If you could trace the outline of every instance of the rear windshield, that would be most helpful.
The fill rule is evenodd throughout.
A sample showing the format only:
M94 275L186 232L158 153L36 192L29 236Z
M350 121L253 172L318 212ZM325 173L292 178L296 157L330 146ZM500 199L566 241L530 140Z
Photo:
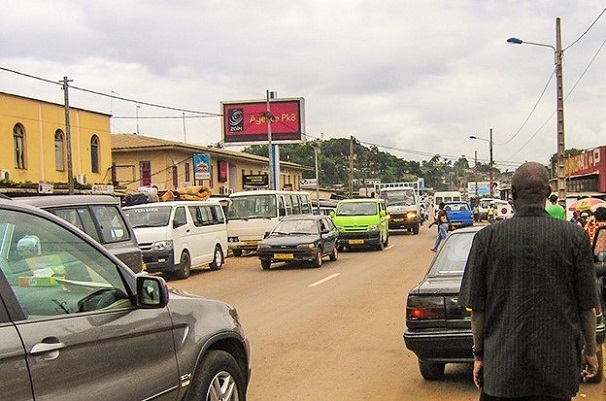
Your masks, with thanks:
M433 264L429 275L435 277L449 275L462 275L464 271L465 265L468 257L475 232L462 232L456 233L456 231L449 235L441 250L439 252Z

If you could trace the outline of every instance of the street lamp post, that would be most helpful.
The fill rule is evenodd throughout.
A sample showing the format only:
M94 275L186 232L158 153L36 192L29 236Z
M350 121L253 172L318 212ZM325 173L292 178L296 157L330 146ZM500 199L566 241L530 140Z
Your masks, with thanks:
M566 184L565 161L565 141L564 118L563 76L562 69L562 65L563 51L561 45L561 40L560 17L556 18L556 47L546 44L524 41L514 37L507 39L507 42L513 44L525 44L551 48L554 53L554 59L556 79L557 124L557 180L558 198L565 203L566 197Z
M489 173L490 197L494 199L494 177L493 166L494 162L493 157L493 131L490 127L489 135L489 139L481 138L474 135L470 135L469 138L475 140L479 140L484 141L489 143ZM477 155L476 157L476 165L477 163ZM477 189L477 182L476 187Z

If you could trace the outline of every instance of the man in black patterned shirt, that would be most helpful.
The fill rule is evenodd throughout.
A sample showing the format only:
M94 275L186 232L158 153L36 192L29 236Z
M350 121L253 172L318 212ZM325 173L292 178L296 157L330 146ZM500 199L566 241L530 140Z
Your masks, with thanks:
M580 376L586 380L596 375L598 368L595 331L596 318L594 308L598 303L592 254L587 235L577 224L551 218L544 208L546 198L550 192L546 168L540 164L531 162L519 166L512 178L512 196L516 212L512 218L486 227L476 234L466 266L461 289L461 305L472 309L472 324L474 362L473 377L475 383L481 390L480 400L569 400L578 392Z

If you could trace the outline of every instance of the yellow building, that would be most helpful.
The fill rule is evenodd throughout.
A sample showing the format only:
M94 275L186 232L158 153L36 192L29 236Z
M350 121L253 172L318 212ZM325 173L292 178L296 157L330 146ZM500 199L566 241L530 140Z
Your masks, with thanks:
M50 190L60 187L67 188L68 182L68 139L66 134L65 113L64 105L19 96L0 92L0 136L3 146L0 147L0 182L3 186L45 183ZM110 115L77 108L70 108L70 131L71 157L73 177L76 182L85 185L111 182L111 156Z
M269 167L268 158L223 148L207 147L166 140L135 134L111 134L113 164L112 173L114 184L120 187L126 187L128 192L134 192L143 187L156 187L160 190L170 190L193 185L205 185L216 195L226 195L232 192L241 190L267 187L267 180ZM314 171L311 167L280 161L280 181L278 187L299 190L303 171ZM197 179L194 167L194 155L201 155L211 164L205 173L205 179Z

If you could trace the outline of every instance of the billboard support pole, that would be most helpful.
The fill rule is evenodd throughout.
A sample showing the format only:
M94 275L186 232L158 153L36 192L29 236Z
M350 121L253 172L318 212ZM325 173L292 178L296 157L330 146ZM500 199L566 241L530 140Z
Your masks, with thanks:
M268 140L268 157L269 163L268 180L269 178L268 185L269 189L275 190L277 187L275 169L274 156L276 152L272 144L271 122L272 118L270 107L270 100L276 97L276 92L271 92L268 90L266 90L266 117Z

